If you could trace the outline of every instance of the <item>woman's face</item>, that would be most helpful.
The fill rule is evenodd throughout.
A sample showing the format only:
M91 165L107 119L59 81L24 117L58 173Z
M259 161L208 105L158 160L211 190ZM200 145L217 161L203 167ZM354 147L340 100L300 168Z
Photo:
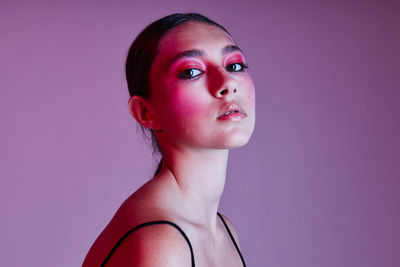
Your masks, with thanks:
M175 28L166 34L161 40L158 54L153 63L150 74L151 94L150 103L153 107L159 124L162 131L157 133L162 140L167 140L171 145L179 147L230 149L247 143L253 131L255 122L255 96L254 85L250 76L246 70L244 55L228 34L216 26L199 22L187 22Z

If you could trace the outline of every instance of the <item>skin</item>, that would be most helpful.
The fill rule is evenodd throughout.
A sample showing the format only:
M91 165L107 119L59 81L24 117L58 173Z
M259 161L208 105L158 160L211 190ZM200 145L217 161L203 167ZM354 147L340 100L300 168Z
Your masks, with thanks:
M90 250L83 266L98 266L120 237L133 226L152 220L170 220L180 226L190 239L194 251L196 266L242 266L238 253L217 214L220 198L224 188L229 150L246 144L253 132L255 120L255 94L252 79L243 67L246 59L230 36L216 26L198 22L189 22L180 25L166 34L160 42L159 53L153 63L150 74L151 96L148 100L135 95L129 100L129 108L135 119L144 126L154 130L163 153L163 165L160 173L134 193L126 200ZM173 227L166 225L158 225L139 229L128 237L113 255L107 266L190 266L190 251L186 242L180 233ZM230 104L241 111L241 115L224 121L219 117L228 110ZM176 58L181 52L197 50L201 52L193 55ZM231 222L226 219L237 241L237 235Z

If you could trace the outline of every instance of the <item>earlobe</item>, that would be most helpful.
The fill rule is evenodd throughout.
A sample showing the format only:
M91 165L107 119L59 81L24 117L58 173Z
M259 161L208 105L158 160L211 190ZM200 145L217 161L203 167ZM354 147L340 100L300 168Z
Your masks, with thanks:
M157 119L150 105L147 100L140 96L135 95L130 98L128 104L131 115L144 127L149 129L156 130L160 130L161 127L159 125L157 121Z

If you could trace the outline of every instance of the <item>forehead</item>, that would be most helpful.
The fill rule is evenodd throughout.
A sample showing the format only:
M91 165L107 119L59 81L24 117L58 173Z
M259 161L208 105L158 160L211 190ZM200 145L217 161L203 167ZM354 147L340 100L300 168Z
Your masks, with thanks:
M220 50L227 45L235 45L235 43L231 37L224 31L218 27L213 25L201 22L186 22L169 31L168 33L164 35L160 41L158 54L156 59L163 61L171 58L175 55L183 51L194 49L204 50L207 54L215 52L220 52Z
M160 51L173 47L189 46L195 44L199 43L218 42L228 42L234 44L233 40L227 33L217 26L206 23L200 22L187 22L180 25L166 33L160 41L159 47Z

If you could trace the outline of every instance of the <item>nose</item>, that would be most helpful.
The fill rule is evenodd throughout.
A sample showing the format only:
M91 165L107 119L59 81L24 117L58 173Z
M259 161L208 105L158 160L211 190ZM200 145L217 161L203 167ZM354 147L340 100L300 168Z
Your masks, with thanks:
M218 97L224 97L222 96L227 95L232 91L234 92L232 93L237 93L237 89L235 88L233 88L233 90L229 88L221 88L217 94Z
M229 73L224 69L222 70L216 70L216 72L214 76L211 80L210 88L212 88L213 93L216 98L224 98L232 96L238 93L238 87L239 85L237 80Z

